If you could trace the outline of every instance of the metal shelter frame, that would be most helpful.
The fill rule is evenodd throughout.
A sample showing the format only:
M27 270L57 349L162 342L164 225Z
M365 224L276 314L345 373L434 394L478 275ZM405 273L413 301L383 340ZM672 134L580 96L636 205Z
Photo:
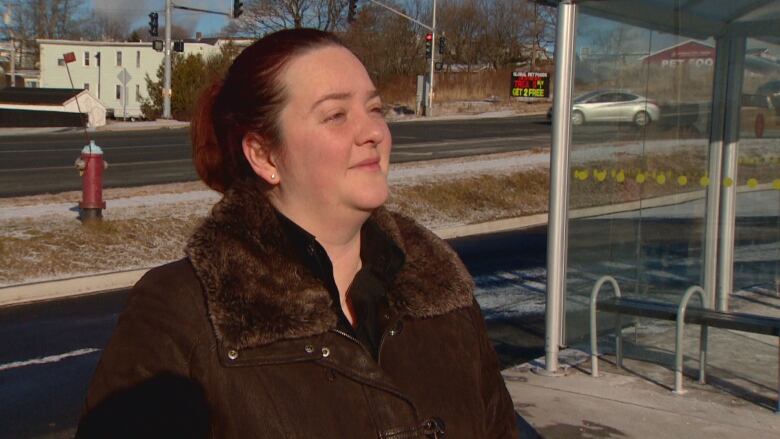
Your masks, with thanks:
M739 144L740 107L747 38L754 37L775 44L780 44L780 1L771 0L535 0L539 3L559 8L555 52L556 65L550 167L550 191L548 233L545 371L554 375L558 370L558 349L565 344L565 307L568 237L569 152L571 148L571 106L574 71L576 24L578 13L584 13L653 30L699 39L714 37L716 41L715 77L713 84L709 141L709 183L706 195L705 230L703 258L703 289L709 303L724 311L728 309L728 301L733 285L733 279L736 184L719 184L724 181L736 182Z

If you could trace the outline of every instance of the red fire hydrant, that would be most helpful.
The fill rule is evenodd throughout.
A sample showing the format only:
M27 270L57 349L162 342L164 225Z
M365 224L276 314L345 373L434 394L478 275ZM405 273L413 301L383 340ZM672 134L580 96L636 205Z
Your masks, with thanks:
M81 152L81 156L76 160L75 165L82 177L82 199L79 204L80 210L80 218L83 223L94 221L100 221L102 218L102 210L106 208L106 204L102 197L103 173L108 164L104 161L102 149L91 140L89 145L84 146Z

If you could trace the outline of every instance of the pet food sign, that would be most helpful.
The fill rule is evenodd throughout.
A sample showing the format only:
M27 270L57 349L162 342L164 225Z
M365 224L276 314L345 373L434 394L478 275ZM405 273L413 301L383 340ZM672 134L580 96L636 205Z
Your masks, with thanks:
M510 91L512 97L548 98L550 89L549 80L549 74L544 72L512 72Z

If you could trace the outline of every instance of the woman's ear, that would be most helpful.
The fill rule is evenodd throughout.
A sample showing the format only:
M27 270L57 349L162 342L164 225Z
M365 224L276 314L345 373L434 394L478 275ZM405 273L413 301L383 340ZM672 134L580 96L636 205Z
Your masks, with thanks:
M244 137L242 143L243 152L248 162L256 174L271 185L277 185L280 181L280 176L275 161L270 153L267 143L261 137L254 133L247 133Z

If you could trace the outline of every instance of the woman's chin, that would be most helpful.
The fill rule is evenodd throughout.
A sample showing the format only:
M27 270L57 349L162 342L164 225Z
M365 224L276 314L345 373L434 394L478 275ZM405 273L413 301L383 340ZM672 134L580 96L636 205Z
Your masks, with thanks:
M359 209L363 211L372 211L382 206L387 201L389 194L389 192L386 187L382 189L378 188L370 191L365 191L365 190L354 199L354 205Z

